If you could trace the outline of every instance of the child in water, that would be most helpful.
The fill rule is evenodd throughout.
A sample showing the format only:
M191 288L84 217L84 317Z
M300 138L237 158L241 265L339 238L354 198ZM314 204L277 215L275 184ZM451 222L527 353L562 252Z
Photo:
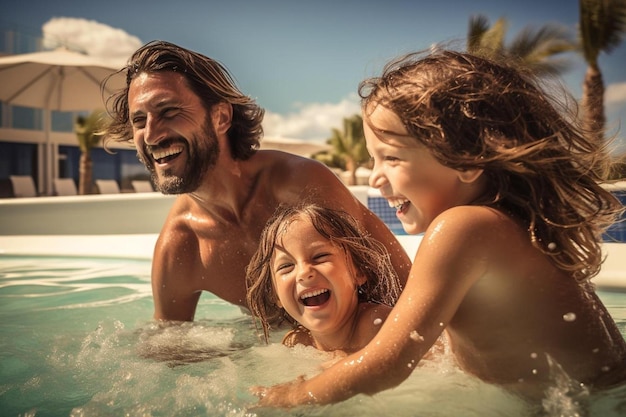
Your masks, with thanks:
M387 250L376 240L362 232L356 221L347 213L321 207L314 204L306 204L299 207L280 207L261 234L260 244L247 269L247 301L253 315L260 320L266 342L269 341L269 325L286 312L291 320L300 324L283 338L283 343L288 346L299 344L315 347L320 350L351 353L364 347L380 328L400 293L400 285L391 263Z
M369 182L395 207L405 230L411 234L424 233L406 285L388 320L368 345L314 377L266 388L252 388L263 406L291 406L299 404L339 402L359 393L371 394L396 386L408 377L444 330L459 368L487 382L507 387L535 399L554 384L555 374L564 372L584 389L603 388L625 381L626 344L617 326L594 291L590 279L598 273L602 262L601 234L623 211L619 201L599 185L603 165L608 165L608 154L603 146L588 139L572 119L568 118L529 75L515 67L447 49L423 54L411 54L387 65L381 77L365 80L360 86L367 148L375 165Z

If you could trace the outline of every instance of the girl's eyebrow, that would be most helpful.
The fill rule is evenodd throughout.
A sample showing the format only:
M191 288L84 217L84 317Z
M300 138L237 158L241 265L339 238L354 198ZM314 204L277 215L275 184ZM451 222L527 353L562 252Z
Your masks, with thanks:
M288 254L288 251L282 246L277 244L277 245L274 246L273 253L276 255L280 253L281 254Z
M401 133L390 130L378 128L370 124L370 128L376 133L382 135L396 137L405 138L410 137L412 136L408 133Z
M379 128L368 120L366 122L369 127L375 134L380 135L403 138L411 137L410 133L402 133L386 129Z

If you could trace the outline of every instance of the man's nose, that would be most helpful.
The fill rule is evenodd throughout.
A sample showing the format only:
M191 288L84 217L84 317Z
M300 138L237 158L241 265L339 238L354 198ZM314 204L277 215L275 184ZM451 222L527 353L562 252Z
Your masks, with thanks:
M161 122L156 118L148 116L144 130L144 142L148 145L155 145L159 143L165 136L165 130Z

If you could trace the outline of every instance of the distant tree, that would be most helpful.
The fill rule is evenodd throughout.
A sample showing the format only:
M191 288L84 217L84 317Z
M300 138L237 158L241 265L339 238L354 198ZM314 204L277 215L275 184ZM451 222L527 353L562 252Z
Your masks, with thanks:
M573 37L565 27L555 24L548 24L536 29L526 27L507 45L505 41L509 22L504 18L499 19L490 27L488 18L482 15L471 16L469 23L467 42L467 52L493 59L512 59L528 68L538 75L554 75L561 74L568 69L569 63L565 60L555 58L556 55L577 50L578 46Z
M626 31L626 0L579 0L580 9L579 32L581 47L584 58L588 65L583 84L583 93L581 103L583 125L599 143L604 142L605 129L604 94L605 89L602 74L598 62L598 58L601 52L609 53L620 44Z
M326 142L332 146L331 150L316 154L314 158L323 162L330 166L340 167L350 173L348 181L348 185L356 185L356 169L366 164L370 159L366 147L363 129L363 121L361 116L357 114L343 119L342 131L336 128L332 128L332 135Z
M106 112L100 110L96 110L87 116L78 116L75 121L74 130L78 140L81 153L79 165L79 195L91 194L92 189L93 163L91 157L91 149L98 144L102 137L101 130L104 126Z

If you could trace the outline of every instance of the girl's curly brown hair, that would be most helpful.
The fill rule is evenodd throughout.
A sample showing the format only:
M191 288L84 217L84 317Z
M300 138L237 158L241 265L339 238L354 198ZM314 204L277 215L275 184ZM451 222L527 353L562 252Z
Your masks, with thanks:
M610 164L610 157L605 144L600 144L588 138L576 120L576 109L570 106L574 101L559 102L552 98L536 78L513 63L497 62L466 53L438 49L406 55L388 64L380 77L364 80L359 87L364 115L380 104L397 114L414 140L427 147L435 158L445 166L459 170L482 169L488 180L488 189L479 201L473 203L493 206L525 222L533 245L549 257L556 266L582 282L598 274L602 262L601 235L618 217L623 209L619 201L600 185Z
M278 305L272 277L271 262L277 241L286 230L291 222L296 219L309 220L319 234L341 248L360 273L366 277L366 282L359 288L360 302L371 302L393 306L401 291L399 280L391 262L390 256L385 246L361 229L357 221L348 213L324 207L311 203L304 203L297 206L280 206L268 222L261 235L259 247L249 263L246 273L247 295L247 303L254 317L260 322L266 343L268 339L271 324L285 319L296 324Z

